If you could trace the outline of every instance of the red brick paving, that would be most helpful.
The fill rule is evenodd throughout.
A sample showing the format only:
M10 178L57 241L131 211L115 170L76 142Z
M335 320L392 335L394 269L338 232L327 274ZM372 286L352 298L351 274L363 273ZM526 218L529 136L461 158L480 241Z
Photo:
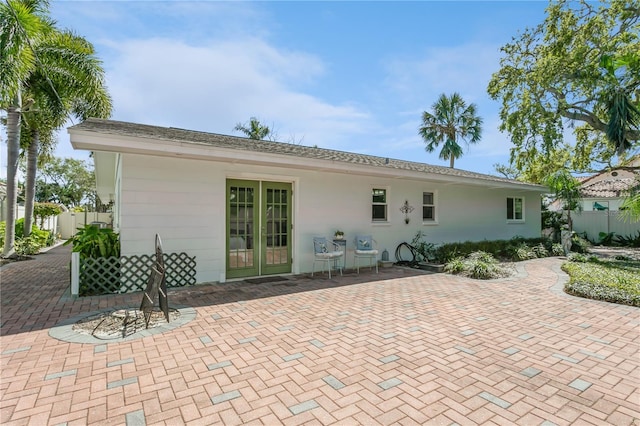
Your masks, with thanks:
M625 425L640 424L640 309L570 297L552 288L565 276L559 271L560 259L539 259L520 264L519 277L493 281L479 281L400 268L383 268L378 275L365 270L359 275L347 272L343 277L290 277L289 285L233 283L192 287L169 292L170 303L196 308L196 319L174 330L126 342L107 342L103 345L69 343L49 337L49 329L64 320L108 307L138 306L141 294L72 299L68 295L70 248L60 246L31 260L5 265L0 270L1 319L0 338L0 423L4 425L43 424L135 424L142 417L146 424L343 424L418 424Z

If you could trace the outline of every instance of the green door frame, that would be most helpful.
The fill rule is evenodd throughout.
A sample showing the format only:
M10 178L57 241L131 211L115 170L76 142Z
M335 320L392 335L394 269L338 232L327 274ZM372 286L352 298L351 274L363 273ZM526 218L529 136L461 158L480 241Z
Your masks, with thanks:
M248 180L228 179L226 183L226 277L235 278L286 273L291 272L291 259L292 255L291 244L291 218L292 184L286 183Z

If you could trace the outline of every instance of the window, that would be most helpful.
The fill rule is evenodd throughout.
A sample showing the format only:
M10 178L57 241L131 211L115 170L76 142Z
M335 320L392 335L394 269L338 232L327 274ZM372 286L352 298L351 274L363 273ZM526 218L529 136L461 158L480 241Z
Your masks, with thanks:
M372 221L387 221L387 190L385 189L374 188L372 191Z
M507 197L507 220L520 221L524 221L524 199L520 197Z
M431 222L435 221L435 194L432 192L423 192L423 201L422 214L423 222Z

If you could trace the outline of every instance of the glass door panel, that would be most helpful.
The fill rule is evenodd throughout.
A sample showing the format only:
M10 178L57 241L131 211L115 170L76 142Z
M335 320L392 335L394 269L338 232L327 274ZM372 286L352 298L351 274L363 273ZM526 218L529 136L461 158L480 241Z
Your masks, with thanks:
M291 206L291 185L287 184L270 182L262 182L263 187L262 190L264 202L262 208L263 213L262 218L263 240L263 274L273 274L291 272L291 236L289 219Z
M258 275L259 271L257 260L259 258L256 249L256 229L258 208L256 204L258 191L258 182L228 180L227 186L227 277L232 278L247 276Z

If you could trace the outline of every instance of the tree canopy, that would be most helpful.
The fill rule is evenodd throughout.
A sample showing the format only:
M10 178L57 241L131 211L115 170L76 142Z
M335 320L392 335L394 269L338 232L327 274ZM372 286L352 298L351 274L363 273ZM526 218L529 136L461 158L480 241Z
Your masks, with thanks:
M248 138L258 140L263 140L272 135L272 131L267 125L263 125L256 117L251 117L248 123L240 123L236 124L234 130L239 131L245 134Z
M442 143L442 147L439 156L442 159L450 161L450 167L454 168L454 161L462 155L463 150L457 141L462 140L468 143L476 143L480 140L482 131L482 120L477 114L477 108L475 104L467 104L458 93L453 93L450 97L443 93L433 105L431 112L423 112L421 125L418 130L425 143L426 152L432 152Z
M61 204L71 208L88 204L92 205L96 202L95 181L95 177L92 167L85 161L72 158L60 158L54 157L39 170L36 182L36 201L41 202L49 202Z
M511 151L511 165L521 172L523 178L537 182L562 167L577 172L594 171L637 153L640 147L640 134L637 111L640 104L640 33L640 2L636 0L616 0L597 2L560 0L549 3L545 21L534 28L528 28L501 49L503 56L500 62L500 69L492 76L487 90L491 97L501 102L501 130L509 133L513 144Z

